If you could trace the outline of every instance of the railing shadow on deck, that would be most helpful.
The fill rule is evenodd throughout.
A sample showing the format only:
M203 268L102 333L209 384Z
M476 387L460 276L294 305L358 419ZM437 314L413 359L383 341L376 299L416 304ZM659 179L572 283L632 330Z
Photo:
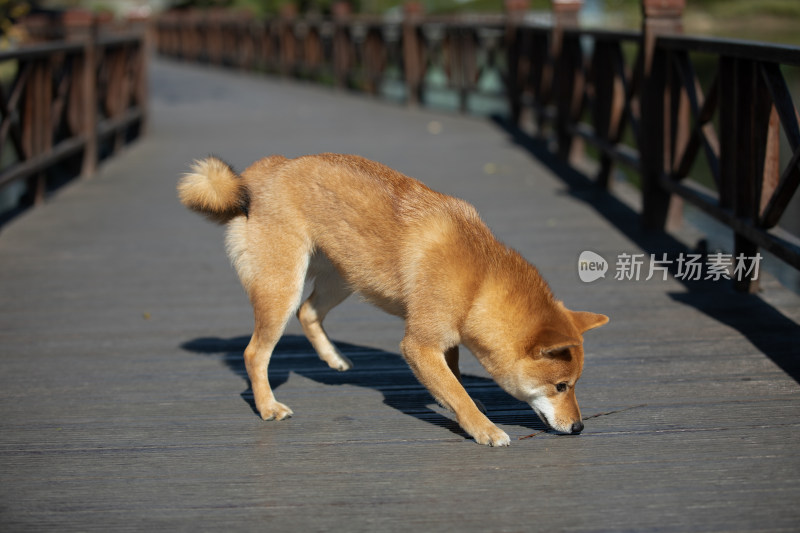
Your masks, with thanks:
M354 368L344 373L331 369L321 360L305 337L296 335L284 335L275 348L269 367L269 378L272 388L276 390L286 383L291 371L324 385L349 385L368 388L382 393L385 404L405 414L446 429L466 439L470 438L455 421L431 408L435 401L418 381L400 355L377 349L337 341L333 341L340 351L354 362ZM462 373L462 382L472 398L481 401L486 407L492 420L496 422L520 426L530 431L543 431L547 428L527 405L510 397L490 379ZM229 370L246 381L249 387L240 394L254 413L258 414L250 387L244 362L243 353L249 341L249 336L241 336L227 339L210 337L193 339L182 344L181 348L189 352L209 356L219 356Z
M776 309L756 294L744 294L735 291L730 284L704 280L694 281L683 279L677 275L677 261L673 260L669 267L671 275L685 286L688 292L668 294L676 302L693 308L741 333L757 349L765 355L796 381L800 384L800 360L797 356L796 341L800 336L800 325ZM567 187L567 193L585 203L613 224L615 228L647 254L666 254L673 259L680 254L693 253L706 253L702 240L693 250L670 233L646 230L640 223L640 214L607 189L596 187L596 181L561 159L548 148L546 141L532 137L502 118L495 118L494 123L508 134L513 143L526 149L538 161L550 169Z

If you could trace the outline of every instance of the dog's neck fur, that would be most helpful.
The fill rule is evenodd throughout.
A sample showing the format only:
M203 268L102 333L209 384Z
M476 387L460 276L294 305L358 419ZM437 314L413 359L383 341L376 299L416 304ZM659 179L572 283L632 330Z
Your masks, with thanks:
M494 361L507 361L509 356L515 358L526 355L531 342L545 325L539 322L543 314L536 310L551 309L546 315L563 315L565 311L555 298L547 284L536 269L515 251L497 243L505 249L498 257L491 269L487 271L463 323L462 340L493 376ZM521 339L515 344L509 344L508 339ZM497 314L497 309L504 309L502 314Z

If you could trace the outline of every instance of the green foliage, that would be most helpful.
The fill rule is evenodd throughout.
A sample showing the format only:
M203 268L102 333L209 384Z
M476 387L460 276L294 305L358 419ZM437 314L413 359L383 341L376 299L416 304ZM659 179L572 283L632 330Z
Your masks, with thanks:
M14 21L20 18L29 12L31 7L30 2L21 0L0 0L0 33L4 36L10 32L13 25Z

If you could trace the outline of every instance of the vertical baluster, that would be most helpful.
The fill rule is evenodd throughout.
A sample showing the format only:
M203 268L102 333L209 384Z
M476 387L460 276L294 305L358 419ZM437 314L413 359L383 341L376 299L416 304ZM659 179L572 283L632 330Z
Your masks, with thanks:
M609 145L613 144L613 140L616 136L615 126L611 124L614 116L618 116L621 111L617 96L617 82L613 60L614 44L604 40L596 40L592 60L592 78L591 82L594 88L593 122L596 136L605 141ZM601 164L595 181L602 187L607 188L609 184L614 166L613 159L607 152L601 151L599 159Z
M671 164L670 152L672 129L672 121L665 118L664 113L671 100L667 76L668 69L671 69L667 53L655 45L658 36L682 32L681 18L686 0L642 0L643 21L640 63L638 67L642 76L641 121L639 145L642 172L643 224L646 228L662 230L676 222L683 205L660 185L662 176L669 171Z
M402 52L403 56L403 65L407 90L407 97L409 105L418 105L421 101L421 82L423 73L422 56L422 45L419 34L420 22L422 14L422 4L412 1L404 4L403 36Z
M555 90L556 104L558 110L556 124L559 157L565 161L575 161L581 152L580 144L575 142L573 127L578 121L581 109L584 86L582 59L582 53L577 35L566 35L562 33L561 42L556 61L555 78Z
M95 21L89 33L89 37L84 44L82 78L80 82L82 86L83 102L82 101L83 116L81 132L86 136L86 146L85 146L81 173L88 178L96 173L98 154L97 121L97 39L98 29Z
M52 139L50 113L52 100L52 71L51 56L43 58L37 62L36 81L34 88L34 101L37 108L34 113L35 121L33 128L33 152L37 155L45 155L52 146ZM33 185L33 198L35 206L41 204L44 200L46 189L46 171L35 173Z
M772 104L767 90L759 73L756 62L738 58L735 84L736 88L737 110L735 166L734 183L734 212L737 217L748 225L756 226L759 218L766 148ZM737 231L734 236L734 257L754 258L758 251L758 246L741 233ZM734 280L736 289L745 292L758 292L758 281L752 277L754 269L750 277Z
M521 126L522 114L522 94L525 89L529 66L522 51L529 48L527 37L531 34L521 29L520 24L528 7L528 1L518 2L506 0L504 4L506 15L505 23L506 23L504 43L506 53L507 71L506 85L511 124L517 127Z

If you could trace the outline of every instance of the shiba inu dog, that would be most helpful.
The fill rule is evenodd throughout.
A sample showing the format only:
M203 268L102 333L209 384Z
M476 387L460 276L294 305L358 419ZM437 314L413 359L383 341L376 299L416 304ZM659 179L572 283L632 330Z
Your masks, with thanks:
M497 241L470 203L433 191L418 181L380 164L355 155L321 154L289 159L275 155L256 162L239 175L222 160L212 157L196 162L177 187L183 205L227 226L227 251L254 309L255 329L243 356L257 407L264 420L283 420L294 413L275 399L268 380L268 365L273 350L294 311L319 357L334 369L345 371L353 365L330 341L321 325L327 313L354 291L381 309L405 319L401 353L419 380L442 405L454 412L460 426L481 445L509 446L509 436L491 422L460 384L458 345L467 346L503 390L529 404L550 429L577 434L584 428L574 390L583 368L582 334L609 321L605 315L568 310L552 293L536 269L517 252ZM313 291L305 302L300 302L305 281L314 279Z

